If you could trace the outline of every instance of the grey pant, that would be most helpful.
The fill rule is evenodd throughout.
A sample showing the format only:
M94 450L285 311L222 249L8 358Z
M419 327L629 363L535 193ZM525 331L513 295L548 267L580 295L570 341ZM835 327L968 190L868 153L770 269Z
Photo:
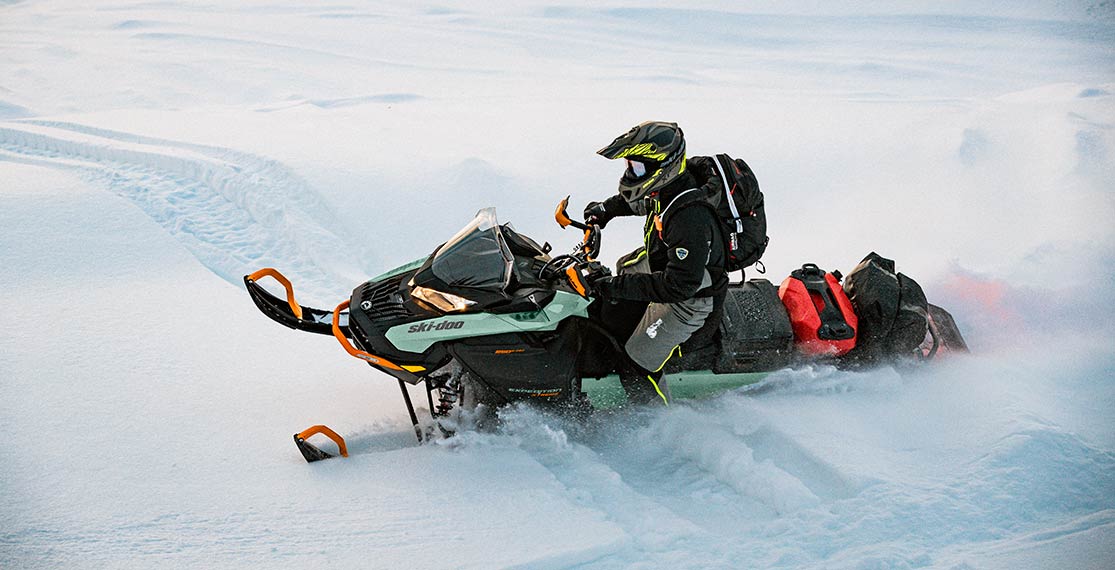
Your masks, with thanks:
M647 371L658 372L679 346L701 327L713 310L714 302L711 297L700 297L674 303L650 303L632 335L625 344L626 353L636 364ZM638 250L618 260L617 273L649 273L649 265L645 255L640 255ZM706 271L702 281L701 288L711 285L711 275ZM660 382L659 388L664 387L664 382Z
M670 304L650 303L632 335L625 344L625 349L630 358L641 367L652 372L660 371L677 348L703 326L706 320L713 310L714 303L712 297L703 297Z

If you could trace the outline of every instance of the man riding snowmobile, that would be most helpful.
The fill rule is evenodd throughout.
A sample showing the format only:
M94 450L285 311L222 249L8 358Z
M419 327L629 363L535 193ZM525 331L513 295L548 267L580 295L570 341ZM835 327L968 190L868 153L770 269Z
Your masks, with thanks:
M260 311L273 321L293 329L333 337L347 354L396 380L419 442L436 434L420 420L410 387L424 386L427 411L443 434L448 432L439 420L461 410L496 410L508 404L524 403L577 414L638 401L670 403L670 390L661 379L670 374L678 397L701 397L759 381L765 374L800 362L857 363L857 326L862 322L863 350L872 362L925 361L968 350L952 316L928 301L918 285L895 270L894 263L872 252L847 278L854 295L846 297L836 274L806 263L777 286L764 278L728 284L727 274L759 263L768 243L762 193L751 169L741 160L724 155L686 158L683 134L674 123L642 123L598 153L628 162L616 196L586 207L586 224L568 217L568 196L558 204L553 219L561 226L585 231L583 239L570 253L551 255L551 245L538 243L497 220L494 207L480 210L466 226L427 255L364 281L331 311L298 304L291 281L275 268L264 267L244 277L245 287ZM620 260L615 278L597 260L602 240L600 228L616 215L646 215L644 246ZM293 436L308 462L332 456L306 440L322 434L337 443L340 455L347 454L343 437L318 424ZM269 292L258 282L268 276L282 285L286 297Z
M643 246L619 260L615 276L600 275L589 279L594 294L609 303L603 305L604 321L617 339L627 339L624 348L629 360L620 371L621 382L631 400L645 403L659 399L669 405L669 389L661 373L667 362L689 341L706 345L717 332L728 281L724 243L720 222L703 189L711 159L703 157L686 158L683 131L674 123L645 121L597 152L608 159L624 159L627 167L619 182L619 193L601 202L590 202L584 212L586 223L603 227L616 216L646 215Z

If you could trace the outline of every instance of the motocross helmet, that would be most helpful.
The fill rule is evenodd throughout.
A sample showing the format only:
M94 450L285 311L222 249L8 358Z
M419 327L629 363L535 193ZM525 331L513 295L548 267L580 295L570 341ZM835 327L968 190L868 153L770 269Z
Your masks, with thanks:
M646 197L675 180L686 169L685 144L682 130L674 123L655 121L647 121L633 128L625 134L618 137L608 146L597 152L608 159L627 159L627 167L619 183L619 192L629 204L635 207Z

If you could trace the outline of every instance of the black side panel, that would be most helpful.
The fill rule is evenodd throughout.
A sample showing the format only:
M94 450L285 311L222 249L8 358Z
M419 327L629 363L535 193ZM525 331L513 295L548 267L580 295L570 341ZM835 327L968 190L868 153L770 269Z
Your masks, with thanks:
M576 321L581 330L581 346L578 352L577 374L582 378L598 378L617 372L617 366L627 358L623 346L630 337L646 309L648 303L628 300L614 300L610 301L596 300L588 306L589 319Z
M789 365L793 352L793 332L789 318L778 296L777 288L766 279L753 279L744 283L730 286L725 300L721 328L722 348L714 369L715 373L757 372L777 369Z
M448 351L471 373L475 380L482 383L502 401L485 403L498 405L518 400L565 401L574 396L575 366L579 345L575 322L565 321L556 331L545 333L522 333L494 335L464 339L450 343Z

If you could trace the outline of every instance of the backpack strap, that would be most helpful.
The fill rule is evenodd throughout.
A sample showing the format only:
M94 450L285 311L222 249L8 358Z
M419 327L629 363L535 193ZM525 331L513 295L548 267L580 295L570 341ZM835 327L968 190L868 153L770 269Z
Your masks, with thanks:
M658 213L653 215L653 226L661 238L667 214L673 213L683 209L693 204L703 204L709 206L715 217L715 211L703 196L700 188L691 188L682 192L675 197Z
M681 200L682 198L687 196L692 193L701 191L699 188L692 188L679 193L658 215L664 219L666 215L676 204L683 206L687 203L693 201L693 197L691 197L686 200ZM679 200L682 202L679 204Z
M734 199L731 194L731 189L719 160L720 155L714 155L712 158L715 169L722 181L725 195L724 197L730 209L735 225L736 233L743 233L743 225L737 208Z

